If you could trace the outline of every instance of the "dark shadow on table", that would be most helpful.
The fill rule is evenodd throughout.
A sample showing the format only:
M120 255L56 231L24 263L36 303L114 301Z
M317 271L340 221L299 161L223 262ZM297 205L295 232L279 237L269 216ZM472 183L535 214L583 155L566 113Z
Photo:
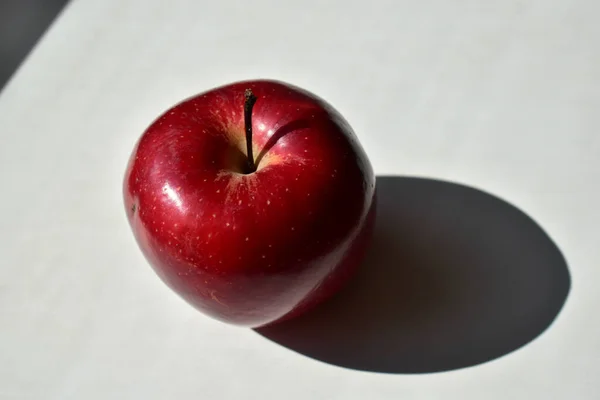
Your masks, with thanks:
M570 277L564 257L550 238L531 218L511 205L487 193L457 184L427 179L396 177L377 177L378 213L373 241L366 259L357 275L342 292L310 313L290 321L257 330L259 334L294 351L324 362L352 369L392 373L430 373L472 366L506 355L533 340L549 326L562 308L570 289Z
M68 2L67 0L0 0L0 93L5 84L55 18Z

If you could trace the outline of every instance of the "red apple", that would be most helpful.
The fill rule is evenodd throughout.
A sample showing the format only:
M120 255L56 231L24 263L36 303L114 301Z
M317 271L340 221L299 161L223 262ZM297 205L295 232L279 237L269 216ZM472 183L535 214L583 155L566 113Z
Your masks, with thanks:
M370 162L349 125L339 113L323 100L308 92L285 83L261 80L235 83L199 94L176 105L153 122L141 136L129 160L124 181L124 200L128 219L139 246L152 267L164 282L194 307L217 319L242 326L257 327L292 317L307 310L336 292L350 276L362 259L370 235L375 213L375 178Z

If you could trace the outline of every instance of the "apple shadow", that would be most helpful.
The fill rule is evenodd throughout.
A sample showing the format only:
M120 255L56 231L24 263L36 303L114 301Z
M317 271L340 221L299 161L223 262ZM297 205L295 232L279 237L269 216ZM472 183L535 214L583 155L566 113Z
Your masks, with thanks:
M391 373L432 373L468 367L501 357L527 344L549 327L560 311L570 290L570 275L563 255L546 233L528 216L510 204L484 192L457 184L427 179L383 176L377 178L378 208L373 241L361 269L348 285L334 297L314 310L295 319L255 330L262 336L301 354L330 364L358 370Z

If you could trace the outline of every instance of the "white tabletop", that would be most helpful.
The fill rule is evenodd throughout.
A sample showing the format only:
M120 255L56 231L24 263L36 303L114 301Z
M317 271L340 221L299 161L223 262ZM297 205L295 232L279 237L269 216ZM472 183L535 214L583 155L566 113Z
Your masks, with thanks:
M600 321L597 316L600 300L600 211L600 90L600 3L593 0L398 1L156 0L76 0L70 4L0 95L0 399L487 399L597 399L600 394ZM121 183L127 158L141 132L159 113L185 97L221 84L248 78L273 78L290 82L323 96L349 119L380 178L381 209L374 246L359 278L340 297L299 321L263 334L213 321L192 309L157 279L135 244L122 208Z

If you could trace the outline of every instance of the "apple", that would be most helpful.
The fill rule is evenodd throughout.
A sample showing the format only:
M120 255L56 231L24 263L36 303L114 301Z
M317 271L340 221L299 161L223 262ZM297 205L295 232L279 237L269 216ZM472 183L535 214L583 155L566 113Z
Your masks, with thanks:
M172 289L197 309L221 321L247 327L259 327L296 316L315 306L339 290L361 262L371 235L375 212L375 178L371 164L348 123L332 106L311 93L286 83L266 80L233 83L204 92L181 102L156 119L140 137L129 160L123 184L124 203L129 222L139 247L159 277Z

